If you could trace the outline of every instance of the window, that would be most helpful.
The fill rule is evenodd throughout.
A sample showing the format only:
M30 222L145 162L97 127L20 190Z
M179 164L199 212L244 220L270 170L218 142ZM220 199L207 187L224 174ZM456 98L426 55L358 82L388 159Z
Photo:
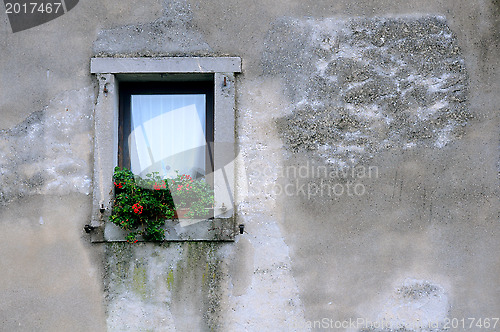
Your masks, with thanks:
M209 223L198 223L184 226L169 224L166 234L168 240L233 240L235 232L234 200L235 120L235 73L241 72L241 60L235 57L169 58L91 58L91 73L96 74L99 88L94 115L95 127L94 176L92 226L97 227L92 236L92 241L123 241L124 237L116 226L107 221L113 197L113 185L112 176L115 165L124 166L141 176L154 171L165 177L171 177L177 170L195 177L205 177L213 187L215 200L214 219Z
M118 165L132 170L133 173L143 177L148 173L157 172L164 178L174 178L177 170L183 174L188 174L194 178L201 178L213 173L213 154L211 150L213 143L214 118L213 113L213 79L206 81L182 82L158 82L132 83L128 82L120 84L119 142L118 159Z

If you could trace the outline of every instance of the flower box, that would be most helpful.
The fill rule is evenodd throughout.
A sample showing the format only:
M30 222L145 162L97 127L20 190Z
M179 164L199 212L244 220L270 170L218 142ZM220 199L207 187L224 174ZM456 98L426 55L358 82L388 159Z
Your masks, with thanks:
M112 211L109 220L116 225L128 232L126 237L127 241L136 243L139 236L145 240L162 241L165 237L165 227L172 219L183 221L183 224L191 224L210 219L214 216L213 210L214 202L213 190L204 179L193 179L190 175L179 174L173 179L163 179L156 173L148 174L145 179L135 175L129 170L116 167L114 172L115 198ZM195 219L199 221L186 223L185 219Z
M176 209L174 215L174 219L187 219L186 215L190 212L190 209L188 208L178 208L180 209Z

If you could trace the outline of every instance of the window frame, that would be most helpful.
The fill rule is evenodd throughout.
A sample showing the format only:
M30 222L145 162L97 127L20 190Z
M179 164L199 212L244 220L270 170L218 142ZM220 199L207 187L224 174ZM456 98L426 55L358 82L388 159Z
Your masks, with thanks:
M235 74L241 73L241 59L237 57L158 57L154 58L91 58L89 71L96 76L98 89L94 111L94 123L95 127L94 146L93 199L91 224L95 228L91 235L91 242L124 241L124 235L117 226L108 221L114 195L114 191L112 178L114 167L118 165L119 104L120 84L127 82L198 81L213 77L214 125L213 163L215 170L213 184L216 204L214 212L216 216L209 224L201 222L184 227L167 222L169 228L165 233L167 241L234 241L236 220L234 191L235 185L236 142L235 137Z

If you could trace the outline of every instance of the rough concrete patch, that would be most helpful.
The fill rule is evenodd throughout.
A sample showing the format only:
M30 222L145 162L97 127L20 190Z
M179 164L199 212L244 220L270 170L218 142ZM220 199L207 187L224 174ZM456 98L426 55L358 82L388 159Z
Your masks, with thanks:
M433 16L415 18L372 18L305 20L286 18L277 20L268 35L262 61L264 72L270 75L282 75L284 92L292 102L292 114L278 119L277 126L288 150L294 152L304 152L332 165L341 166L356 164L382 150L394 146L408 149L417 146L441 148L460 136L471 117L468 107L468 78L459 48L444 18Z
M442 287L430 281L413 279L408 278L403 283L401 287L397 288L387 301L380 315L375 320L379 326L373 326L361 329L361 332L373 331L382 332L389 332L396 331L401 332L408 331L431 332L445 331L444 325L449 309L448 297Z
M0 190L0 204L4 204L17 198L35 194L52 194L61 195L73 192L88 194L90 190L90 169L89 164L92 142L91 132L92 128L92 119L91 115L93 95L93 91L90 87L78 90L68 91L60 94L50 101L49 105L42 110L33 112L26 120L11 129L0 131L0 171L2 182Z
M194 54L199 55L205 54L209 52L210 48L192 22L193 18L189 4L184 0L165 0L163 4L164 9L163 16L153 22L139 25L129 25L99 32L98 39L94 42L94 54L101 56L149 56Z

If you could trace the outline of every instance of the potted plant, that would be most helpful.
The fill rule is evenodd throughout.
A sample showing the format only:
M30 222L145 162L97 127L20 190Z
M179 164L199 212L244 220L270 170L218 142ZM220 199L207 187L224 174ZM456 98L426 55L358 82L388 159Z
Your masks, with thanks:
M211 209L213 209L214 201L213 191L205 179L193 179L190 175L184 174L179 174L177 171L177 176L169 181L170 189L176 210L176 217L180 219L185 218L206 218L210 217Z
M175 179L162 179L156 171L143 178L135 175L128 169L116 167L114 173L115 197L110 218L112 222L128 232L126 239L129 242L137 242L137 236L142 235L145 240L160 241L164 240L164 231L163 227L167 219L200 218L208 218L214 203L213 191L204 179L194 179L189 175L177 173Z
M174 211L174 205L172 197L169 190L159 190L166 189L167 185L156 173L150 174L144 179L134 175L129 169L121 169L117 167L114 173L115 196L110 221L129 232L126 238L128 242L137 242L137 236L142 235L147 240L160 241L164 239L164 232L163 228L166 219L173 219Z

